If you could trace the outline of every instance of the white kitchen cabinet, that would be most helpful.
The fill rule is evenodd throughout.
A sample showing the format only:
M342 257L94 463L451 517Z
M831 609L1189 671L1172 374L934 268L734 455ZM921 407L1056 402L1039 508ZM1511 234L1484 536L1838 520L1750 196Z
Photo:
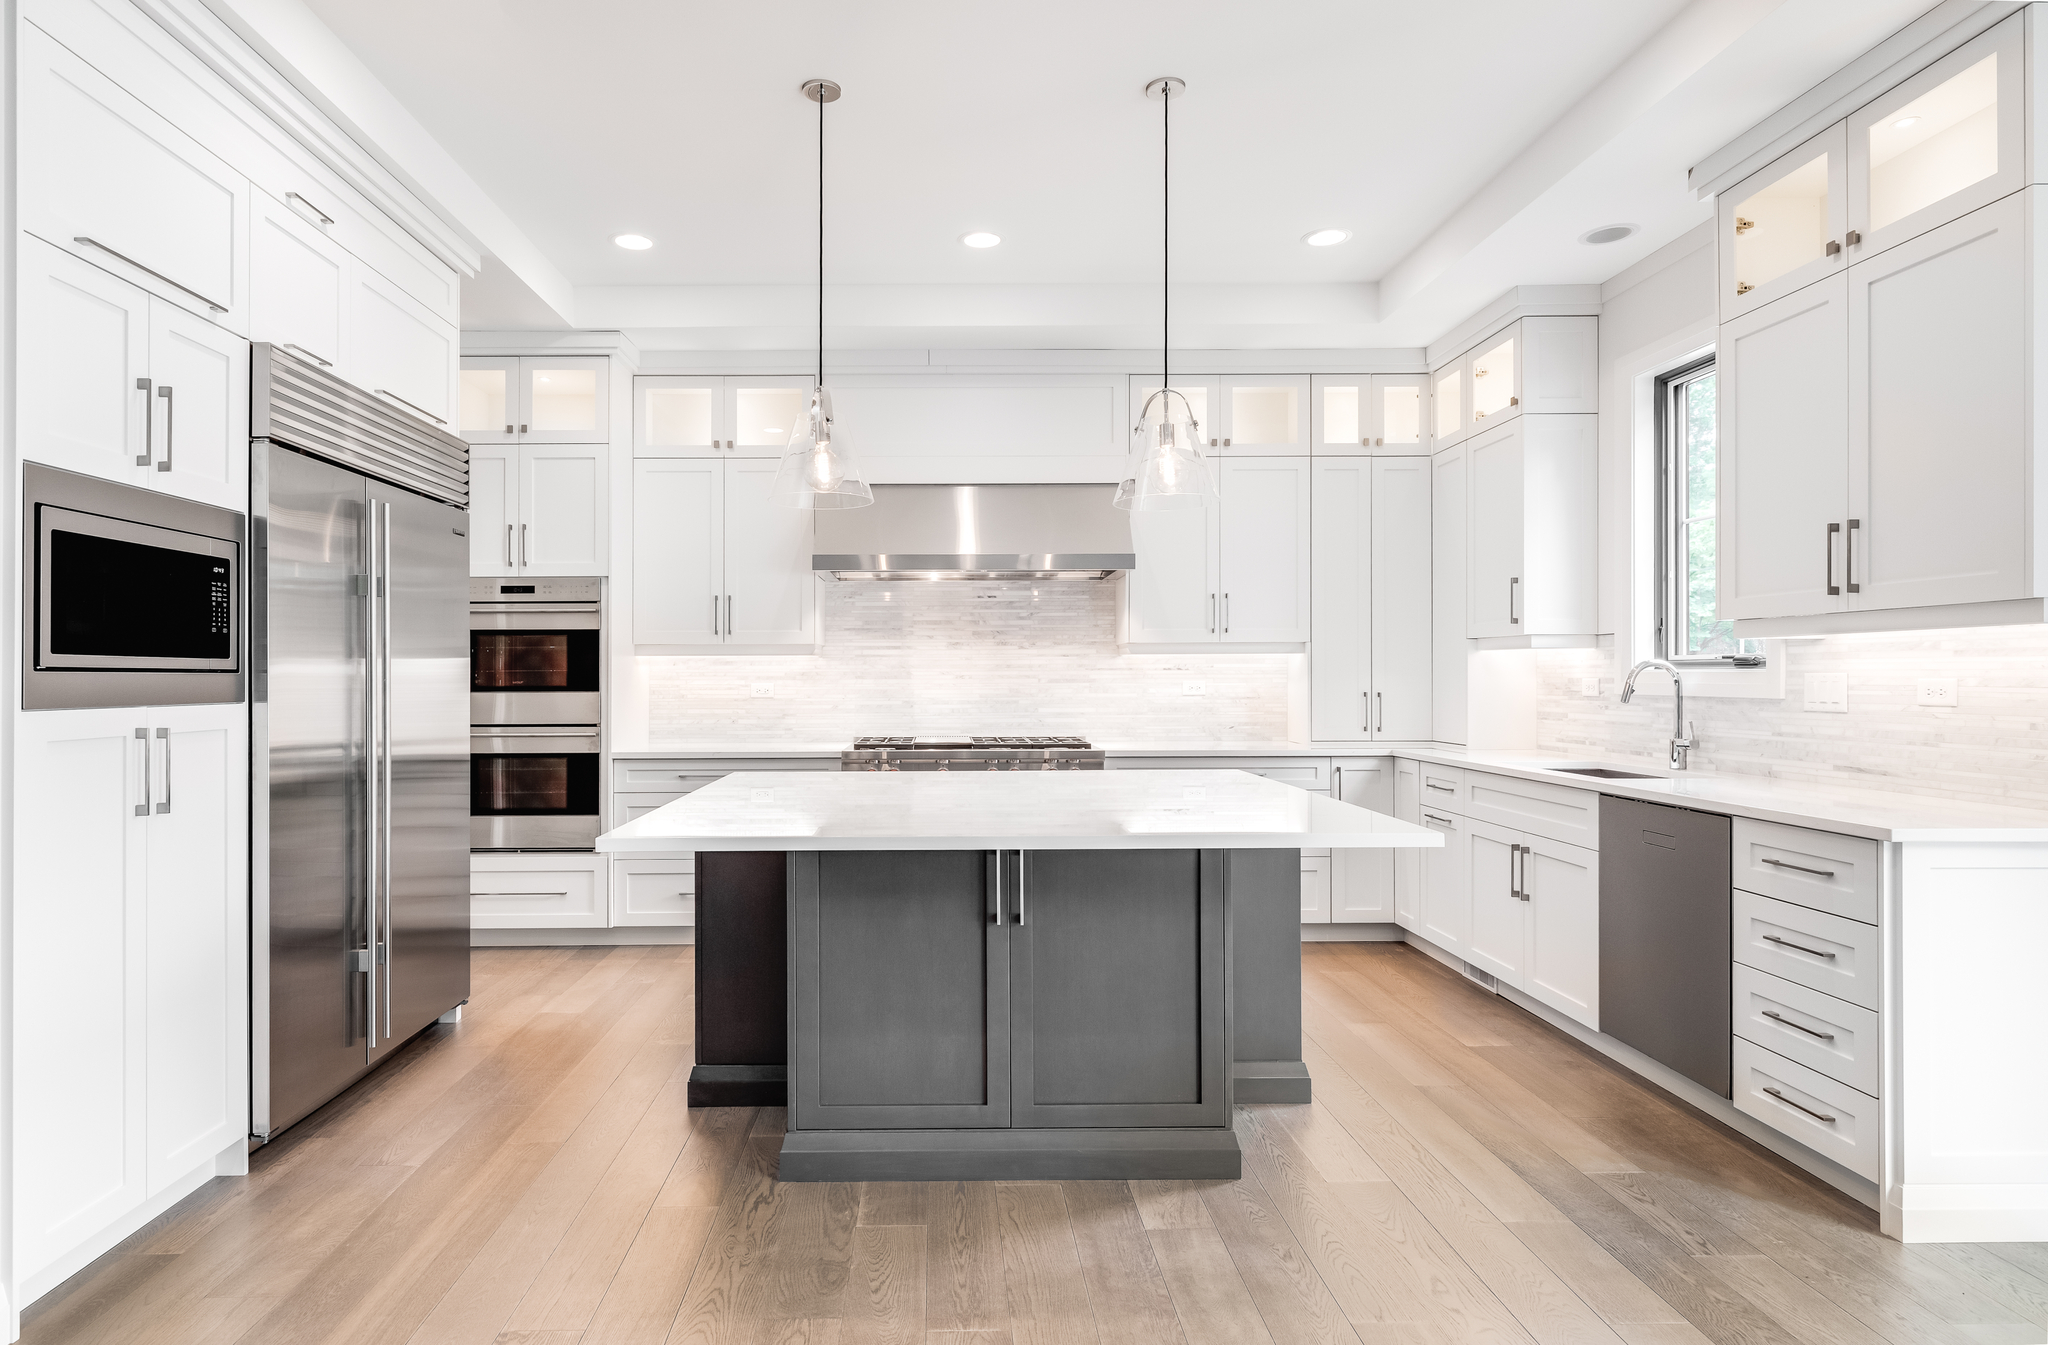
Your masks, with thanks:
M343 377L346 357L350 268L356 264L345 249L314 222L264 192L252 192L250 266L250 338L255 341L272 343Z
M1301 643L1310 637L1311 501L1311 458L1226 458L1216 463L1221 497L1221 525L1219 529L1220 639L1226 643Z
M1301 910L1299 920L1304 924L1329 923L1332 918L1333 858L1330 850L1302 850L1299 857Z
M609 441L609 361L607 356L549 356L461 357L456 431L473 444L510 443L537 444L603 444Z
M214 1172L216 1158L247 1135L246 707L241 705L35 712L15 719L16 824L12 972L17 1034L14 1081L14 1268L18 1279L33 1276L132 1216L154 1194Z
M1126 609L1125 636L1128 645L1214 643L1219 630L1216 538L1221 511L1218 500L1205 499L1200 508L1154 511L1133 511L1129 514L1136 565L1123 579Z
M694 860L690 858L654 860L615 860L612 865L611 900L611 926L616 927L640 926L687 927L694 923Z
M472 445L515 444L519 441L519 357L463 356L460 361L457 432Z
M1335 457L1313 460L1311 736L1320 741L1367 741L1375 738L1418 739L1430 737L1430 594L1428 584L1430 458Z
M1525 414L1598 414L1598 318L1591 316L1540 316L1520 319L1493 333L1438 371L1437 443L1440 448L1478 434Z
M1465 820L1454 814L1432 808L1425 795L1418 810L1421 824L1444 835L1444 846L1420 850L1422 871L1417 930L1426 938L1446 950L1463 953L1468 943L1471 921L1471 892L1470 839Z
M343 377L407 412L450 431L458 411L459 337L454 326L377 272L367 266L353 266L350 275L349 324L350 357Z
M812 514L781 505L768 495L777 465L773 460L655 459L634 462L634 544L633 639L639 646L678 646L710 652L808 650L816 647L816 580L812 567Z
M814 379L807 377L640 375L633 379L633 450L635 457L706 457L730 453L741 457L780 458L792 429L806 413Z
M1467 855L1470 895L1470 923L1464 958L1510 986L1521 987L1526 982L1530 916L1520 885L1525 837L1513 830L1466 819Z
M1225 456L1267 455L1300 456L1309 453L1311 428L1310 379L1305 375L1267 375L1221 377L1219 428L1222 442L1218 451Z
M470 556L472 576L532 575L537 576L603 575L608 569L608 454L602 446L520 444L471 446Z
M1469 383L1469 357L1461 357L1433 374L1431 389L1433 448L1440 450L1462 442L1469 432L1471 424L1467 394Z
M1431 612L1430 673L1431 733L1424 735L1440 742L1463 744L1467 738L1467 642L1465 637L1467 614L1467 461L1463 445L1431 456L1429 576Z
M1848 226L1846 133L1839 122L1716 196L1719 249L1719 314L1724 324L1823 279L1838 276L1846 264L1844 244Z
M519 515L519 457L517 447L472 445L470 456L469 534L471 575L481 577L518 574L517 530Z
M1395 863L1397 855L1414 852L1390 849L1336 849L1331 852L1330 920L1335 923L1383 923L1393 921L1395 913ZM1394 761L1389 758L1338 759L1332 763L1332 796L1341 801L1391 816L1395 808Z
M20 223L23 229L162 299L242 333L249 329L246 282L249 187L246 179L205 147L30 22L19 30Z
M1467 818L1470 925L1464 957L1502 982L1597 1030L1598 1023L1598 851Z
M1530 415L1474 435L1466 445L1468 540L1466 635L1471 638L1591 635L1597 624L1597 417L1580 415Z
M37 339L20 343L19 440L25 457L62 468L232 509L247 509L248 342L37 240L24 238L18 249L19 321Z
M1353 456L1380 453L1403 455L1426 454L1430 451L1427 374L1395 375L1315 375L1311 380L1311 452L1318 456Z
M1183 374L1172 378L1170 386L1186 398L1188 412L1198 424L1200 435L1214 455L1221 451L1222 391L1223 380L1215 376L1191 376ZM1133 427L1142 421L1148 400L1161 389L1160 379L1150 375L1133 375L1130 381L1129 398L1129 421Z
M471 856L471 928L476 929L557 929L606 928L610 926L609 856L566 853L536 854L475 854Z
M1405 929L1418 929L1422 875L1422 851L1411 848L1400 848L1393 851L1394 920ZM1415 761L1397 758L1394 762L1393 799L1392 814L1400 820L1420 825L1420 769Z

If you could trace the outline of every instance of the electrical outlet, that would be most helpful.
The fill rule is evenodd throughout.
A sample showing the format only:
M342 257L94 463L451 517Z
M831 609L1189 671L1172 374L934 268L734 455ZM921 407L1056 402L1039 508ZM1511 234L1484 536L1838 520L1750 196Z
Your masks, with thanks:
M1183 680L1183 694L1187 696L1206 696L1206 682L1197 680Z
M1917 704L1921 706L1954 707L1958 702L1958 683L1956 678L1922 678L1917 682Z
M1184 787L1182 793L1183 801L1200 801L1206 799L1206 791L1204 787Z
M1580 694L1587 698L1598 698L1601 693L1601 679L1596 676L1589 676L1580 679Z
M1847 673L1807 673L1804 678L1804 710L1811 712L1847 713Z
M774 698L774 685L768 682L756 682L751 684L751 698Z
M774 788L756 788L751 790L752 801L759 803L774 803Z

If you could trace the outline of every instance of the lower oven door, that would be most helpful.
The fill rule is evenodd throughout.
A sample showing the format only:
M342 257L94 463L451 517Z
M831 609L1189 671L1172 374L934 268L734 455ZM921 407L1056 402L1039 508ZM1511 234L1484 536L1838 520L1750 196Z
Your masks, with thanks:
M600 767L599 736L593 729L526 730L515 733L473 734L471 742L471 842L473 850L592 850L599 831Z

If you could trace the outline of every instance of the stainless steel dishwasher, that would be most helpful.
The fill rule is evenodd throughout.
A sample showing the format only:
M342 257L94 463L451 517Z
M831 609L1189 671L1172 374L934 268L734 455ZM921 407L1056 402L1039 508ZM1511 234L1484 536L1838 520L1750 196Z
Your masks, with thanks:
M1600 810L1600 1029L1726 1098L1731 1091L1731 821L1724 816L1602 795Z

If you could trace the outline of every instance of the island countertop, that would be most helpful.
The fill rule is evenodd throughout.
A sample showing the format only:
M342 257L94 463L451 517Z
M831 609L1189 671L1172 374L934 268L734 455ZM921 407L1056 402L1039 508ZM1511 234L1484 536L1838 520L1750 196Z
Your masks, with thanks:
M1443 836L1429 829L1241 771L1208 769L1181 771L925 772L736 772L597 838L599 852L795 851L858 850L1283 849L1441 847Z

